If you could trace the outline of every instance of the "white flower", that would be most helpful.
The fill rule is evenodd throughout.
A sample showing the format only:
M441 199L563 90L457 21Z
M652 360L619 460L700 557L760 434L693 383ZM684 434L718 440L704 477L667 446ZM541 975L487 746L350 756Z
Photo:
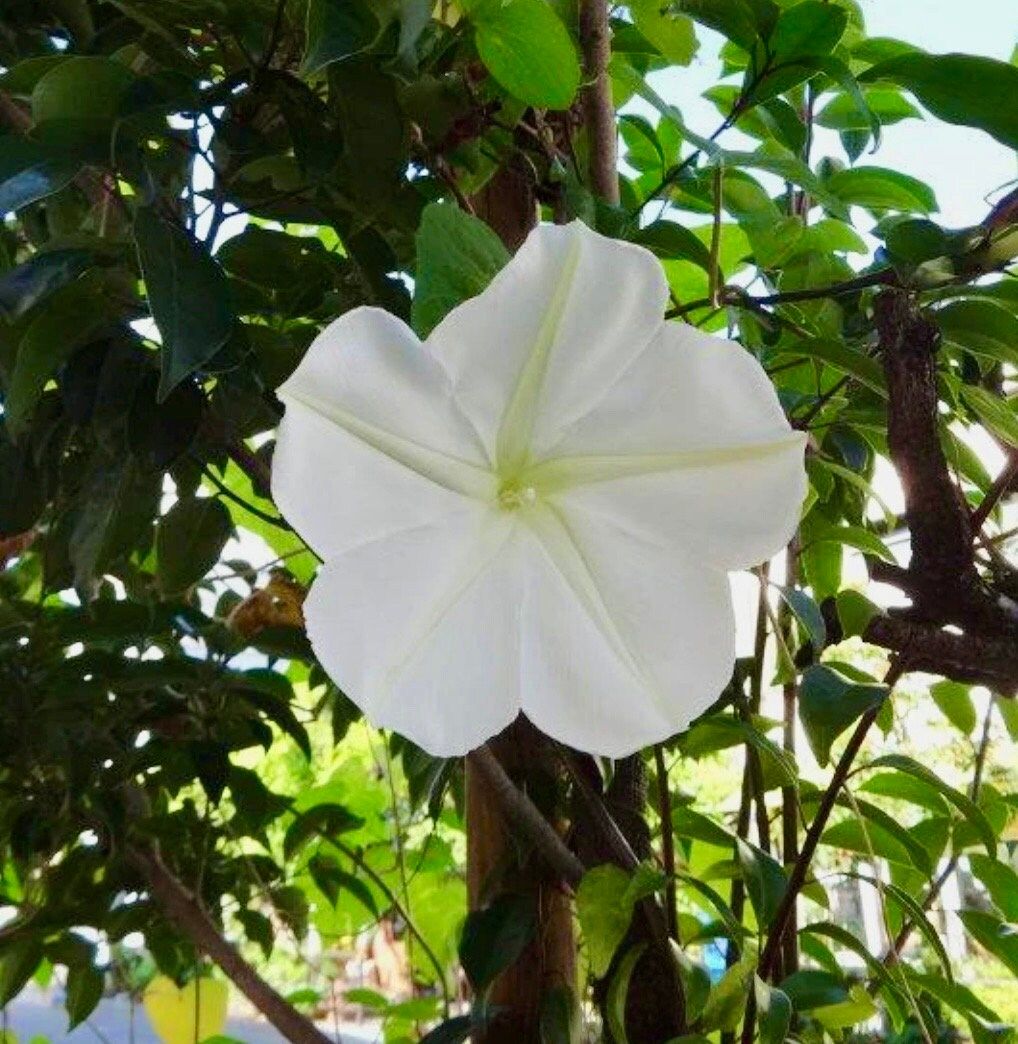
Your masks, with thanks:
M796 526L805 489L803 436L790 430L771 385L754 357L735 344L662 319L668 292L659 262L642 248L602 237L577 223L537 228L484 292L453 310L423 344L400 320L377 308L355 308L323 331L279 394L286 406L273 466L273 493L283 513L325 560L305 605L308 633L320 663L375 724L397 730L434 754L454 756L478 746L523 713L545 733L587 752L617 757L678 732L717 698L734 668L734 620L726 571L762 562L786 543Z

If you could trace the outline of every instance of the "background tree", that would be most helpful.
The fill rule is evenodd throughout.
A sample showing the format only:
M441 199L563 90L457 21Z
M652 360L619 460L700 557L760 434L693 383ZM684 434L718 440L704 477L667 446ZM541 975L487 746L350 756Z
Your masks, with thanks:
M1018 68L983 57L928 54L903 41L869 38L852 0L678 0L674 5L420 0L13 0L0 20L0 395L0 890L17 915L0 930L0 1004L54 965L66 969L71 1022L88 1017L105 985L86 926L115 942L140 931L158 968L182 981L208 956L290 1041L326 1039L254 966L291 935L339 938L394 910L407 922L414 974L435 991L409 1010L382 1006L392 1040L450 1014L455 940L475 1001L436 1028L432 1040L578 1040L578 1000L592 999L609 1041L653 1042L718 1032L726 1042L838 1036L874 1015L933 1041L949 1016L981 1042L998 1034L999 1013L954 974L929 911L959 859L983 883L982 904L961 915L972 942L1018 976L1012 822L1018 785L990 756L1003 728L1018 736L1018 587L1001 513L1018 475L1018 295L1008 266L1018 251L1018 196L1005 194L974 228L941 228L929 186L869 160L885 126L924 113L1018 145ZM810 496L780 577L761 566L755 647L710 712L672 741L612 766L556 747L523 721L462 762L433 759L399 738L356 728L357 711L313 661L299 609L316 560L276 512L268 493L278 388L323 324L360 303L384 306L425 333L455 304L482 289L537 219L584 222L652 249L667 268L675 320L733 334L765 364L795 425L810 432ZM904 755L893 722L915 698L909 671L943 676L928 695L973 742L964 769ZM716 127L695 129L653 88L652 73L690 63L704 27L724 35ZM877 889L891 944L881 953L825 915L818 852L839 872ZM718 760L742 772L735 807L706 807L677 785ZM910 608L886 613L842 577L846 553L862 552L871 577L900 588ZM891 461L904 489L904 516L883 509L871 481L879 459ZM471 913L460 935L458 843L465 821ZM1002 447L1007 463L995 477L972 447L978 431ZM268 770L257 750L297 749L310 764ZM814 156L815 127L838 131L845 159ZM710 980L704 948L721 942L728 970ZM898 564L885 539L909 531L908 564ZM835 953L856 954L864 971L845 972ZM636 96L657 113L651 120L625 107ZM798 719L811 749L797 752ZM972 703L972 684L995 694Z

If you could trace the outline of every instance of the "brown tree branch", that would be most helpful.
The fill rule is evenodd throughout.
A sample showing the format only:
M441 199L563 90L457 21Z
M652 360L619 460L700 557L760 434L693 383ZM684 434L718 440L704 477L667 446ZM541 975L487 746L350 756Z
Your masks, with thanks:
M784 933L790 921L799 895L804 885L821 837L836 803L839 792L846 779L868 733L880 710L879 704L868 710L861 716L836 765L829 784L821 797L816 813L804 838L798 857L792 867L783 896L769 928L768 938L760 957L758 973L765 981L771 976L782 949ZM892 688L904 670L903 660L899 657L892 664L885 678L885 684Z
M199 949L218 965L231 981L283 1036L294 1044L331 1044L330 1039L301 1014L264 980L225 937L198 901L171 872L156 852L133 846L127 853L130 862L144 879L153 898L167 919Z
M522 834L540 854L543 860L570 886L575 887L583 876L584 868L581 862L568 848L553 827L532 802L513 782L489 747L485 745L476 749L469 755L473 769L481 775L495 798L508 824Z
M611 54L611 33L607 0L580 0L579 37L584 60L584 71L587 83L583 90L584 115L589 139L589 176L591 188L595 194L610 204L617 205L619 201L617 150L617 133L608 66Z

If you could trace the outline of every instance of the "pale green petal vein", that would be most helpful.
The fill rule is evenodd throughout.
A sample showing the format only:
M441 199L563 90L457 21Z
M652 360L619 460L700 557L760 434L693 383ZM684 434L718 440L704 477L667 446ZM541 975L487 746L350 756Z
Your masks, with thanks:
M497 481L489 470L402 437L360 418L332 402L312 396L303 391L287 390L283 398L304 406L378 452L444 488L479 500L490 501L496 493Z

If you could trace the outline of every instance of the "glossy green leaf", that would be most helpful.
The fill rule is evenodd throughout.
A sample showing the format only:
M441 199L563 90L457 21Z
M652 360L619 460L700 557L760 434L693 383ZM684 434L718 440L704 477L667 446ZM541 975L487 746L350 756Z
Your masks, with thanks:
M446 314L463 301L480 293L508 261L508 252L490 227L452 204L432 204L425 208L417 234L417 265L412 317L413 327L421 337L427 336Z
M919 52L898 55L878 63L864 74L861 79L890 81L910 91L933 114L950 123L980 128L1011 148L1018 148L1018 113L1012 105L1000 104L1000 100L1018 95L1018 66L986 57L961 54L936 55Z
M104 986L104 975L91 964L81 964L68 969L66 988L65 1006L68 1014L68 1031L72 1030L90 1016L97 1006L102 997Z
M459 958L464 971L475 991L484 992L498 974L516 962L534 935L537 927L537 913L533 896L505 894L498 897L485 908L471 912L465 922L459 946Z
M1012 366L1018 365L1018 315L990 300L968 299L950 303L933 313L946 341L955 346Z
M379 24L368 4L360 0L309 0L307 7L306 38L306 51L303 62L303 71L307 74L314 74L333 62L342 61L365 50L379 33Z
M894 170L872 166L861 166L837 171L827 179L827 189L844 203L860 206L877 212L892 211L926 214L937 211L938 205L933 190L918 179Z
M579 885L576 897L577 917L590 960L592 971L598 978L605 975L623 938L628 930L633 911L633 903L625 901L630 882L630 874L613 864L604 864L586 871Z
M222 269L187 232L147 208L140 208L135 218L134 235L150 308L162 339L159 399L164 400L183 379L206 365L231 336L235 322Z
M546 0L478 0L470 9L469 15L475 26L475 40L480 57L494 77L505 90L526 104L564 110L572 103L580 83L580 66L575 47L563 23Z
M760 1039L761 1044L783 1044L790 1028L792 1015L791 1002L786 994L779 989L771 986L755 974L754 979L754 990Z
M852 724L867 711L880 706L888 694L887 686L878 684L863 684L852 681L826 665L813 665L803 675L800 686L799 715L814 755L821 766L825 766L829 761L832 743Z
M160 521L156 539L157 573L161 589L168 594L179 593L202 579L219 559L226 542L234 530L228 511L218 498L208 497L180 499Z

